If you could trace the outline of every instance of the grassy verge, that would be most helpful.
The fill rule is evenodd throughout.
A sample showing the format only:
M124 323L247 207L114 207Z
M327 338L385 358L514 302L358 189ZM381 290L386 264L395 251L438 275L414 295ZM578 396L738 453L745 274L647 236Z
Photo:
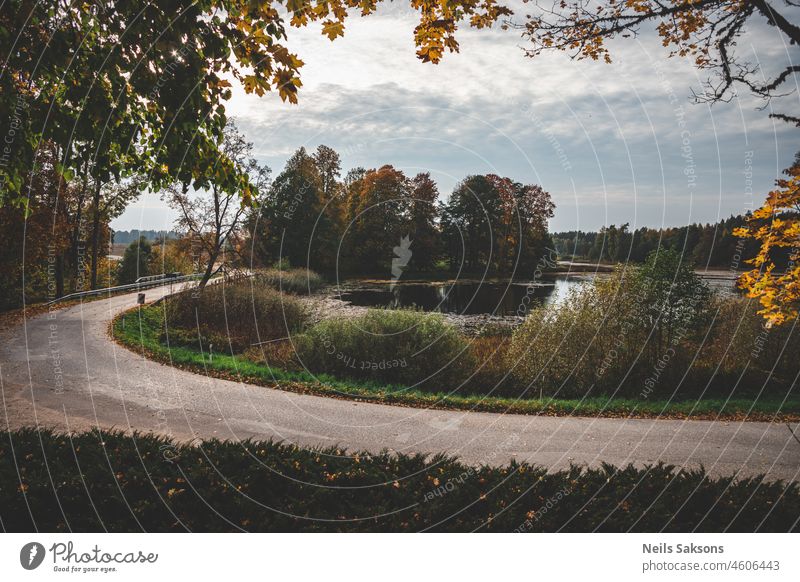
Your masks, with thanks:
M4 531L46 532L319 531L383 531L610 532L781 532L797 530L800 513L800 490L797 483L768 482L759 477L750 479L712 478L703 471L683 471L670 466L578 468L549 473L541 467L514 463L500 467L471 467L444 456L350 453L340 449L303 449L270 441L223 442L211 439L194 447L151 435L96 431L69 435L29 429L0 433L0 512Z
M800 419L800 398L793 397L784 401L777 399L761 399L754 401L743 399L706 399L677 402L662 400L640 400L612 398L562 399L516 399L477 395L422 392L404 387L338 379L323 374L313 375L307 372L293 372L255 363L237 356L216 352L212 355L184 347L167 347L159 338L164 328L163 308L158 304L130 310L117 316L112 323L112 335L116 341L146 357L184 369L216 377L298 392L348 399L416 407L448 409L466 409L479 411L556 416L601 416L605 417L674 418L780 421L795 421Z

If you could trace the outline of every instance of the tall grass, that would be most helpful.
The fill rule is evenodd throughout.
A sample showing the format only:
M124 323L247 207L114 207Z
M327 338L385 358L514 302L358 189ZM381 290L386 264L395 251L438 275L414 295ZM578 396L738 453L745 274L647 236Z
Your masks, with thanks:
M260 271L258 271L254 277L256 284L264 285L287 293L304 294L310 293L320 289L325 285L325 281L323 277L317 273L309 269L301 268L274 268Z
M260 285L249 279L243 279L230 284L209 285L196 296L191 292L182 293L167 300L167 322L175 341L191 346L195 341L202 343L205 337L207 343L216 341L220 347L229 345L233 351L241 351L257 343L284 338L302 328L307 318L306 307L294 297L284 295L272 288Z
M464 365L469 357L467 341L453 327L446 323L441 314L407 310L376 310L355 318L337 318L324 321L314 326L297 339L298 356L303 365L315 372L329 373L341 377L364 379L428 389L441 389L457 386L467 371Z
M796 419L800 406L800 401L794 394L787 397L763 394L758 398L711 398L707 396L697 400L669 400L658 394L649 399L612 397L548 398L540 399L530 391L521 394L514 391L514 384L501 392L496 389L496 381L481 375L493 372L485 367L475 375L459 391L453 391L451 385L442 385L439 390L422 390L380 381L338 378L328 374L310 374L297 362L291 343L286 341L272 342L248 349L241 355L225 355L215 350L213 358L193 346L175 345L175 328L170 330L170 344L165 343L165 319L163 305L155 304L127 314L128 326L124 324L125 315L117 317L114 323L114 336L120 342L159 361L208 374L229 378L233 376L250 383L333 396L426 407L467 409L507 413L594 416L630 414L649 417L746 418L757 420ZM486 337L486 342L477 347L475 354L495 353L497 349ZM503 373L502 365L496 363L496 373Z

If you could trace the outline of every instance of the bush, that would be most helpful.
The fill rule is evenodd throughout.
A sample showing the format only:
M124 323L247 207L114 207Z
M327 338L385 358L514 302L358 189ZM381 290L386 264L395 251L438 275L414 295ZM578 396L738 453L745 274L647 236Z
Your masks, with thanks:
M501 328L499 335L483 335L470 339L470 361L473 362L472 373L464 386L464 392L474 394L497 396L509 396L516 397L520 396L520 392L509 371L507 363L508 358L507 354L511 338L507 328Z
M581 397L601 391L594 384L604 372L607 378L614 377L615 369L600 371L605 347L611 345L602 334L612 335L615 331L604 325L603 312L597 298L597 290L593 287L585 287L579 290L573 290L560 304L550 307L538 307L530 311L523 324L514 331L506 356L506 365L512 374L516 395L531 398L543 396L557 396L561 398Z
M438 391L455 389L465 377L467 370L464 365L469 359L468 343L452 326L447 324L441 314L407 310L369 310L365 315L354 318L337 318L321 322L297 338L298 357L309 370L318 373L329 373L336 376L379 381L390 384L399 384Z
M753 479L711 478L702 471L684 471L661 465L643 468L573 468L551 473L540 467L513 463L504 467L468 466L448 457L398 454L350 454L340 449L319 450L261 441L225 442L210 440L194 447L157 436L97 431L68 435L32 429L0 434L0 504L4 531L15 532L109 532L326 531L454 531L689 532L785 532L799 529L800 491L796 482L790 484Z
M620 268L609 278L599 279L570 295L558 306L534 309L513 335L505 361L514 377L513 391L523 395L526 386L528 397L541 395L565 398L599 395L659 399L725 396L786 395L800 368L796 354L800 352L800 335L789 326L765 328L753 300L712 297L704 283L671 251L662 252L660 258L650 257L644 266Z
M302 366L298 359L293 343L288 340L279 340L248 348L242 353L243 357L249 361L258 364L289 371L302 371Z
M790 324L766 327L764 318L757 313L760 307L757 300L742 298L726 298L715 301L712 318L705 341L702 345L696 368L702 372L700 382L713 377L710 389L740 396L755 396L760 392L784 396L790 391L800 369L800 361L797 356L800 352L800 332Z
M703 389L701 379L693 373L694 359L710 317L710 293L706 285L675 251L664 250L652 253L642 267L619 267L609 278L598 278L593 283L573 292L560 305L534 309L514 334L508 354L508 361L519 390L529 387L528 394L567 398L601 394L619 396L647 397L657 388L664 397L695 394Z
M167 321L170 329L174 326L184 331L176 336L185 340L186 332L214 338L224 337L234 352L242 351L255 343L284 338L302 329L307 316L305 306L293 297L286 296L271 288L255 284L248 278L231 284L209 284L196 298L193 291L187 291L169 299L167 303Z
M325 284L323 277L315 272L304 268L276 268L258 272L255 277L256 283L266 285L284 292L300 294L313 292L323 287Z

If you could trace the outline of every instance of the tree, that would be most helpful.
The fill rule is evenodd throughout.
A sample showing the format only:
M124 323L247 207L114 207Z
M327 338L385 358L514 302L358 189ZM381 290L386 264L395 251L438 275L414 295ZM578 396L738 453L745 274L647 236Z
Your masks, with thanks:
M736 84L767 100L779 95L800 69L799 65L789 64L771 78L765 78L763 69L756 64L742 60L737 56L736 48L747 31L747 25L754 16L778 30L790 44L800 44L800 29L775 7L775 3L764 0L604 0L589 3L585 0L556 0L551 8L529 16L526 23L520 26L533 46L525 51L531 58L551 49L567 51L573 58L612 61L606 41L619 37L628 38L637 36L639 26L652 22L664 46L672 48L671 54L693 58L697 67L712 72L706 88L695 96L698 101L711 102L731 99ZM775 113L770 116L800 125L798 114ZM797 6L794 0L783 0L790 10Z
M131 243L125 250L120 266L118 275L119 283L124 284L134 283L138 278L151 275L150 264L152 259L153 251L152 247L148 240L144 237L140 237L140 239Z
M651 340L649 344L652 348L654 357L659 357L671 346L676 346L688 335L698 328L697 324L705 314L711 294L707 285L695 272L693 267L682 252L670 249L662 249L651 252L643 265L633 271L632 280L634 289L625 306L642 319L645 329L651 330Z
M442 210L442 224L443 236L452 268L457 268L461 262L467 270L477 269L482 266L487 267L496 259L497 250L494 245L494 228L501 224L502 202L491 180L487 176L475 175L466 178L456 186L446 205Z
M146 179L141 176L134 176L119 183L111 182L104 185L98 180L91 203L92 224L91 231L91 261L90 265L91 289L97 289L99 255L103 233L108 230L108 223L121 214L129 203L138 198L146 183Z
M57 169L57 149L51 144L47 144L40 154L36 172L29 177L26 204L22 208L9 205L0 205L0 273L0 311L45 299L54 299L64 294L65 257L69 248L69 231L64 203L72 195Z
M785 171L787 177L777 180L777 188L770 192L764 205L752 213L746 225L735 230L734 234L741 237L755 239L761 243L760 249L755 257L746 261L755 267L742 275L739 281L740 286L747 291L749 297L758 298L762 308L759 313L764 316L769 325L784 323L797 318L800 308L800 154L798 154L793 165ZM785 272L776 271L779 256L789 251Z
M340 186L339 180L341 173L341 162L339 154L333 149L324 145L319 145L312 156L317 166L320 177L321 185L320 183L322 200L326 203L330 203L338 197Z
M201 291L214 273L214 268L222 257L223 251L236 233L247 207L239 195L239 190L235 188L229 189L215 183L210 183L208 190L190 193L186 185L175 184L168 189L165 196L169 204L180 213L176 223L177 229L192 237L204 251L206 262L205 270L198 286ZM221 155L216 165L234 165L247 173L249 183L253 184L255 195L266 190L270 172L268 167L259 165L252 156L253 144L245 140L231 120L226 127L220 148ZM258 198L254 198L253 202L258 204Z
M378 169L367 171L358 182L360 188L351 190L352 198L349 202L348 230L343 241L348 258L354 262L353 267L362 272L375 273L382 271L391 263L395 247L399 245L403 237L408 237L408 213L411 196L411 185L404 173L389 165L385 165Z
M155 239L152 245L152 252L148 268L151 273L177 273L188 274L193 272L194 266L192 262L191 249L191 239L173 239L159 235Z
M409 212L409 235L413 243L413 252L409 264L413 268L419 270L428 270L433 268L440 251L440 234L436 223L438 216L437 200L440 195L436 184L427 172L417 174L411 181L411 198Z
M524 185L507 178L502 178L494 174L486 176L492 183L501 200L501 223L496 229L497 267L500 272L511 273L521 270L525 272L534 272L546 248L553 243L548 235L547 220L553 217L554 205L549 195L540 185Z
M442 236L453 268L461 261L467 269L486 268L502 274L517 273L520 269L531 273L551 242L547 231L547 220L553 216L554 207L549 194L537 185L524 185L507 178L489 174L468 177L457 185L447 204L441 211Z
M322 198L322 180L315 160L302 146L290 157L281 173L274 180L267 194L261 209L252 213L249 221L249 228L254 240L255 252L263 264L269 265L282 260L288 260L292 265L317 266L320 261L309 251L324 205Z

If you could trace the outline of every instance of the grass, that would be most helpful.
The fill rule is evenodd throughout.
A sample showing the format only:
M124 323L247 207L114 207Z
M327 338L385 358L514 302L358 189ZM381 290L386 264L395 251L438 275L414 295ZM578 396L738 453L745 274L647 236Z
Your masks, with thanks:
M164 329L164 312L160 303L120 313L112 322L112 334L115 340L149 358L181 368L216 377L298 392L332 397L424 408L457 409L534 415L663 418L792 421L800 420L800 399L793 397L786 399L759 399L755 401L744 399L707 399L675 402L664 400L641 400L600 397L581 399L522 399L442 392L434 393L410 389L404 386L384 385L361 381L346 381L323 374L313 375L304 371L290 371L255 363L242 357L217 352L210 354L183 347L169 347L158 340Z
M317 273L308 269L302 268L293 268L283 269L273 268L259 271L255 275L255 281L286 293L303 294L311 293L320 289L325 286L325 281L323 277Z
M6 532L222 532L245 531L414 532L418 531L569 532L785 532L799 529L800 493L797 482L767 481L761 477L742 479L709 477L703 470L681 470L668 465L587 468L575 467L552 473L541 467L514 463L498 467L466 465L451 457L379 453L350 452L337 448L305 448L268 441L203 441L194 446L153 435L100 431L61 435L48 430L26 429L0 434L0 520Z

